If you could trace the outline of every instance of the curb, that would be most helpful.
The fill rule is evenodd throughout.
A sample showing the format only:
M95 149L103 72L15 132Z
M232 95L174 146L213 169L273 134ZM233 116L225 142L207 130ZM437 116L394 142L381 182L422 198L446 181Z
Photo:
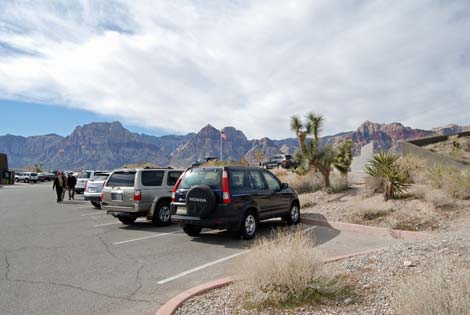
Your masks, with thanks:
M423 232L418 232L398 230L391 229L379 227L361 225L349 223L339 222L330 222L323 220L318 219L302 218L301 223L331 228L338 230L342 230L365 233L376 236L388 237L390 236L395 239L400 239L414 241L422 240L431 237L431 234Z
M176 310L179 306L187 300L195 296L210 290L219 288L233 283L233 279L228 277L226 278L218 279L195 287L185 291L179 294L171 299L167 302L157 311L155 315L172 315Z

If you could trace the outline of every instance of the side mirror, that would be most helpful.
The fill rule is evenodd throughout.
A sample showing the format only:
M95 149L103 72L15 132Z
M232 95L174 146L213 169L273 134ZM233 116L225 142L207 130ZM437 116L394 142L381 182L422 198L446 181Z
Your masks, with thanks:
M281 186L281 190L287 189L289 187L288 183L282 183Z

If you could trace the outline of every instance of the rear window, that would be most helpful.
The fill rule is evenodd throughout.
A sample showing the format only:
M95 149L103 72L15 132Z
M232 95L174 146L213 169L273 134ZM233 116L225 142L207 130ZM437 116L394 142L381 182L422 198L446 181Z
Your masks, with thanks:
M164 172L165 171L143 171L141 175L141 181L143 186L161 186L163 180Z
M188 189L195 185L206 185L212 188L219 189L221 188L222 173L221 169L206 170L200 169L193 169L186 172L178 188Z
M109 175L110 174L100 174L96 176L93 179L93 180L98 181L102 181L107 179Z
M31 176L37 176L37 174L35 173L31 173Z
M82 178L90 178L91 174L91 172L82 172L81 176L79 177Z
M114 172L110 177L106 185L108 187L132 187L134 186L135 178L135 172Z

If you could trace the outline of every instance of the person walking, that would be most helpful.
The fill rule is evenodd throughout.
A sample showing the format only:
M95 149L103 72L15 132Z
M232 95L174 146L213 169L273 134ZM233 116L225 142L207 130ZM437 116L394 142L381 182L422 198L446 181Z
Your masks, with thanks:
M61 203L63 200L63 194L65 187L66 183L66 179L62 172L58 172L56 177L54 181L52 189L54 190L55 189L56 190L57 198L57 203Z
M69 196L69 200L74 200L75 190L75 188L77 181L76 177L71 173L69 173L67 179L67 184Z

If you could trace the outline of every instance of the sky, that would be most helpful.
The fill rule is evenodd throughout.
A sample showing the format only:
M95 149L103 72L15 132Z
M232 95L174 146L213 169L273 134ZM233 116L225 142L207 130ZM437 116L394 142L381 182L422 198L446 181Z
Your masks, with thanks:
M289 129L289 117L294 114L303 115L311 111L323 114L326 118L324 133L329 134L356 129L363 121L390 122L398 121L414 127L429 128L455 123L466 125L470 123L470 2L437 0L389 1L346 0L342 1L318 0L279 1L275 0L196 0L166 1L154 0L124 1L45 0L32 1L0 0L0 118L2 122L0 133L28 134L47 133L69 134L75 125L96 121L120 121L132 131L156 134L184 133L197 131L209 123L218 128L233 126L242 130L250 138L282 138L294 136ZM40 118L42 126L34 126L36 117Z

